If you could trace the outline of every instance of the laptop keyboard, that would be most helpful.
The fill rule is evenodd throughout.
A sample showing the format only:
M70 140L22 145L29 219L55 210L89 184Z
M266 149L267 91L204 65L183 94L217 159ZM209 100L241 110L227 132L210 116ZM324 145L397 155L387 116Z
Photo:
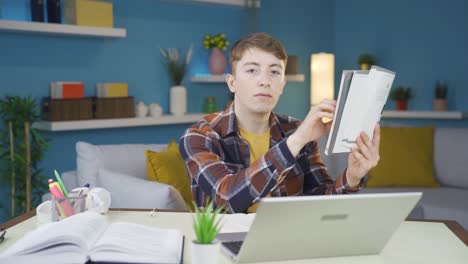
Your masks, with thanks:
M239 252L242 245L243 241L231 241L229 242L222 242L223 245L227 247L230 251L237 255Z

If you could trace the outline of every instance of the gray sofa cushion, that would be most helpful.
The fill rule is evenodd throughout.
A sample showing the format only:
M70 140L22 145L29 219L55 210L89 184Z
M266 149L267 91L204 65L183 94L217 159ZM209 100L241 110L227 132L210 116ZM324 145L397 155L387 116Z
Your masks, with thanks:
M185 204L179 192L173 187L169 185L146 180L116 172L114 172L104 169L99 169L98 181L100 185L111 193L111 208L137 208L150 209L154 208L161 209L165 209L186 210Z
M97 178L98 174L98 170L102 168L139 178L146 179L146 163L145 150L149 149L158 152L162 151L168 146L164 144L128 144L106 145L95 145L84 142L76 142L78 184L82 186L87 183L94 187L98 186Z
M439 128L435 130L434 149L434 167L436 178L441 185L459 188L468 188L468 174L467 170L468 152L468 129L464 128Z
M424 192L421 200L418 204L418 206L422 207L424 218L429 219L436 219L455 220L466 229L468 229L468 205L467 201L468 197L468 189L454 188L443 187L439 188L364 188L360 193L378 193L401 192Z

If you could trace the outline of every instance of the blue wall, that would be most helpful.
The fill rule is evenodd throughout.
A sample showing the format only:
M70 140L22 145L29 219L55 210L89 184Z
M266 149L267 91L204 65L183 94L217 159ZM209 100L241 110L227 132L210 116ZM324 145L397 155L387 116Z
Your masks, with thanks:
M258 17L258 30L268 32L280 41L286 48L288 55L297 55L299 62L298 72L305 75L305 81L302 83L291 82L287 84L276 108L276 111L286 113L302 119L306 116L310 107L310 54L320 52L333 52L333 1L325 0L297 0L293 1L271 0L263 1Z
M459 110L468 111L468 76L466 72L468 68L468 2L464 0L414 0L410 1L400 0L387 1L383 0L355 0L351 1L341 0L335 0L334 17L334 50L336 54L336 79L338 83L342 70L357 68L357 59L360 53L367 52L375 54L379 65L394 70L397 74L394 84L413 87L415 97L409 101L409 110L432 110L432 104L434 96L434 87L436 80L447 80L449 86L448 99L449 110ZM425 121L417 120L408 121L396 120L385 120L404 124L419 125L456 126L468 126L468 121L443 121L429 120ZM385 109L396 109L393 101L389 100Z

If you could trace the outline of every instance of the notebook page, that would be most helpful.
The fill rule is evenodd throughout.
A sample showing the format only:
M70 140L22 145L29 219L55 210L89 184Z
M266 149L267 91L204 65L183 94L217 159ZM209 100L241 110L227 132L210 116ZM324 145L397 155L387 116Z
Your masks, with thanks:
M348 93L349 87L352 80L353 74L354 76L354 71L344 70L342 74L339 93L338 95L336 108L334 116L332 123L331 130L330 130L326 145L325 152L326 155L330 155L332 150L336 143L337 134L339 130L339 126L341 122L343 111Z
M75 215L58 222L51 223L41 226L37 229L30 232L23 237L10 247L3 255L15 256L34 254L55 254L57 251L62 252L77 252L85 254L100 234L105 228L106 223L104 217L96 213L90 212L86 212Z
M123 262L160 263L179 263L181 257L183 236L178 230L172 229L164 229L149 227L142 225L130 223L117 222L110 225L106 231L96 243L90 253L90 257L92 261Z
M349 152L351 147L356 145L355 141L360 132L360 128L364 118L364 113L367 112L367 108L369 104L369 99L371 96L368 86L368 79L369 77L367 73L357 72L353 76L352 82L348 92L348 94L342 116L339 130L337 134L336 143L333 151L334 153Z

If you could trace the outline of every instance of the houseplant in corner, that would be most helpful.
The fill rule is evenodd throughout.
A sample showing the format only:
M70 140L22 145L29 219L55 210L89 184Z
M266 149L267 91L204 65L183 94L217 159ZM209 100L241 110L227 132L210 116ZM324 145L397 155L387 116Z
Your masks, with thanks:
M225 55L224 57L223 51L226 51L227 47L229 43L224 33L220 33L212 36L208 34L205 35L203 43L205 48L211 51L208 61L208 67L211 74L215 75L219 75L223 74L226 70L227 61Z
M360 69L363 70L368 70L372 67L371 66L376 64L376 58L372 54L364 53L362 54L360 54L358 60L358 64L360 65Z
M447 111L447 96L448 86L446 83L442 83L439 81L437 81L435 87L435 98L433 104L434 111Z
M220 242L215 239L220 230L221 226L221 218L217 218L223 207L219 207L213 210L213 202L211 201L203 208L198 208L194 202L195 214L193 217L193 226L196 237L196 240L192 241L191 246L191 263L198 264L214 264L218 263L220 247Z
M185 59L181 61L180 59L181 55L181 51L175 48L171 48L165 49L161 48L160 52L165 61L169 76L171 80L172 84L170 91L170 113L174 115L184 115L187 111L187 93L186 88L182 86L182 82L185 76L189 64L192 56L192 52L193 48L191 46L186 54Z
M407 110L407 101L412 98L412 92L410 87L407 87L399 86L391 89L390 96L391 99L396 101L396 107L398 111L403 111Z
M9 209L9 216L13 217L29 211L40 203L42 194L46 192L46 175L43 174L43 170L38 166L44 156L44 152L48 148L47 141L36 129L32 128L32 122L39 120L39 112L34 98L30 97L10 96L0 99L0 115L4 124L0 127L0 185L9 187L10 202ZM7 205L2 202L1 207L6 209Z

